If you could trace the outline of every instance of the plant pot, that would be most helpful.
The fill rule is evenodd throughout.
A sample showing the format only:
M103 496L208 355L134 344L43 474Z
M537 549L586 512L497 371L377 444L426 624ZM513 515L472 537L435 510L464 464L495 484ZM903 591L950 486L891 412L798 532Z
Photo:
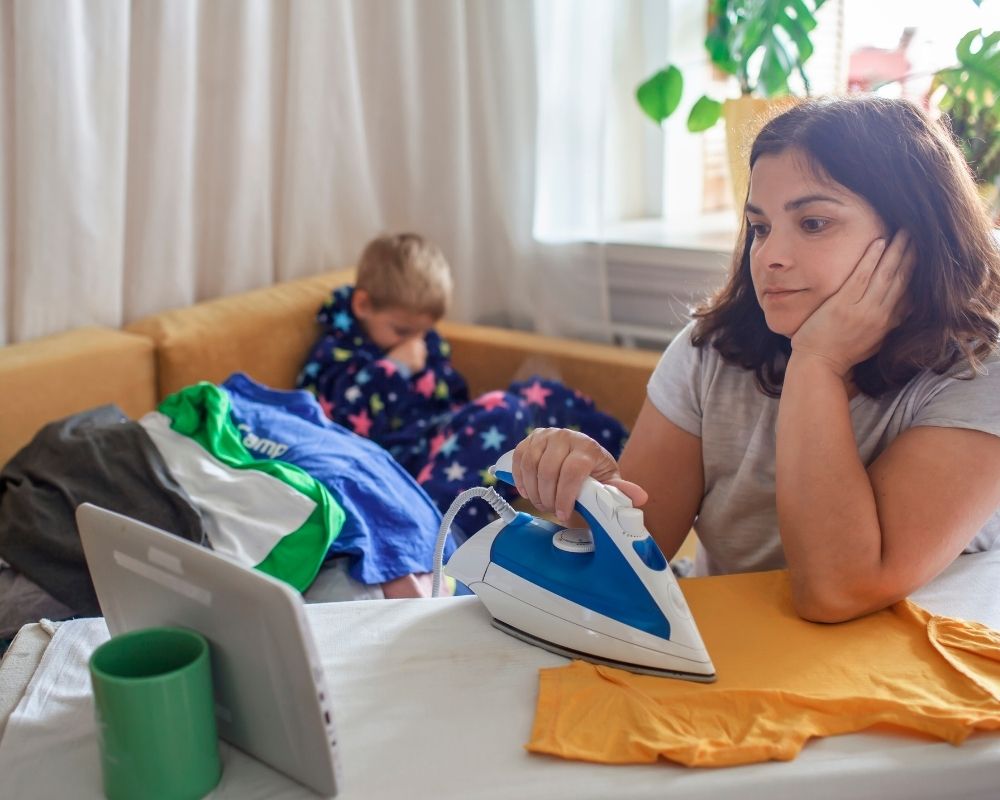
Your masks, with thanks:
M767 121L798 102L797 98L789 96L777 98L763 98L744 95L736 99L726 100L723 104L723 114L726 128L727 146L730 171L730 180L735 212L739 220L743 218L749 180L749 159L751 147L758 133Z

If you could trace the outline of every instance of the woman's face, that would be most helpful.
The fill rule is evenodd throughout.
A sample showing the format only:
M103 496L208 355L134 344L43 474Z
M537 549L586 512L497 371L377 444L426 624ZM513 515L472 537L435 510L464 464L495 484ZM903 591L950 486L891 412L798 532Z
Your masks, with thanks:
M753 238L750 251L751 274L757 299L763 310L769 330L790 338L811 314L844 283L871 242L887 235L886 227L872 206L863 198L831 180L816 177L802 151L788 150L779 154L760 156L752 169L746 215Z

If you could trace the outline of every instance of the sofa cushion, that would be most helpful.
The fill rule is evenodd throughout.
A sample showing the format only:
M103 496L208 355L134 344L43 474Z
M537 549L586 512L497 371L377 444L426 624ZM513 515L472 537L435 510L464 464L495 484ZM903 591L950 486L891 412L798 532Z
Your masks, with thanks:
M0 464L4 464L46 423L92 407L112 403L118 404L126 414L136 417L150 411L156 403L153 344L148 338L125 332L95 327L78 329L0 348L0 382L4 395L4 412L0 417Z
M154 315L128 325L128 330L148 336L156 343L157 383L160 398L202 379L219 384L234 372L243 371L259 382L278 389L290 389L319 333L315 314L334 287L354 282L354 269L340 269ZM535 372L557 379L591 397L600 409L631 427L645 397L645 386L659 358L658 352L635 350L479 325L442 321L437 329L451 343L454 366L467 379L472 395L507 387L513 380L527 378Z
M156 345L157 383L160 398L202 380L220 384L233 372L241 371L267 386L284 389L293 388L296 376L318 332L315 317L320 306L333 287L353 281L353 269L328 272L174 310L159 313L132 323L127 330L149 337Z
M660 357L659 352L626 348L577 340L565 339L526 332L453 322L442 322L437 329L452 345L454 366L467 380L471 396L508 386L513 380L528 379L534 373L557 380L588 395L600 410L614 417L631 429L645 398L647 382Z

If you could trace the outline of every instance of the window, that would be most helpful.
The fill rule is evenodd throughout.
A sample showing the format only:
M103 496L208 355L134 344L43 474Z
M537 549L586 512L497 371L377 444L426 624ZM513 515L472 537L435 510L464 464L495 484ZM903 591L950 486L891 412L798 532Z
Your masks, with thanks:
M549 0L536 5L539 114L534 219L534 235L540 241L601 241L701 248L717 253L730 249L738 220L732 198L723 124L699 135L686 130L686 113L696 98L712 88L717 97L736 96L735 79L714 75L704 50L709 0ZM856 88L868 88L883 77L908 69L906 81L884 86L878 91L921 99L926 93L932 71L953 62L955 46L963 33L977 27L1000 30L1000 0L984 0L981 8L972 0L952 0L947 3L916 3L911 0L827 0L818 12L818 25L811 35L815 50L807 65L814 95L845 91L850 78ZM684 72L685 86L681 106L660 131L642 113L633 97L640 82L667 63L677 64ZM870 83L861 87L859 75Z
M948 3L915 3L910 0L827 0L817 14L819 24L811 36L816 50L806 66L814 95L847 91L877 88L880 93L925 102L933 71L954 62L954 47L965 32L980 27L989 30L1000 30L1000 1L983 0L981 7L971 0L954 0ZM662 172L660 200L646 203L647 217L661 218L667 231L699 231L711 236L734 232L737 221L730 188L726 138L722 123L702 134L692 134L686 130L686 113L694 99L706 90L718 97L735 96L735 79L714 75L705 57L703 45L706 29L708 0L672 0L667 23L669 54L647 65L647 76L668 61L681 67L686 81L681 108L665 123L660 153L643 152L648 169Z
M706 0L691 0L692 11L685 20L692 28L678 32L676 43L689 67L685 68L685 76L702 71L701 88L685 87L685 104L669 121L665 135L664 218L668 228L685 228L708 232L733 232L737 224L729 175L728 146L724 125L720 123L702 134L692 134L686 130L686 109L703 90L718 98L735 97L738 92L736 80L713 69L707 61L702 43L707 29ZM842 91L846 86L846 68L844 46L845 0L828 0L817 12L818 24L811 37L815 50L806 67L813 95ZM700 202L692 202L691 186L701 186ZM696 149L684 141L684 137L699 140ZM800 82L793 86L797 92L805 91Z
M935 3L914 3L909 0L883 0L875 4L867 0L844 0L847 8L844 45L848 60L849 78L853 88L862 90L875 88L878 84L898 78L902 80L884 85L878 92L890 96L903 96L920 103L926 98L933 72L954 62L956 44L966 32L977 28L1000 30L1000 5L994 0L984 0L981 7L971 0L953 0L947 4Z

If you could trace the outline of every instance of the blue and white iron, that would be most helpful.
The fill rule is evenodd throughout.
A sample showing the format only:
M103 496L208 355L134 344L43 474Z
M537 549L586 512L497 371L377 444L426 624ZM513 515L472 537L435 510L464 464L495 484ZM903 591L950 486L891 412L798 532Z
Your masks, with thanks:
M716 672L682 593L665 557L644 527L643 514L623 492L588 477L582 487L575 506L590 528L569 529L512 509L473 535L452 555L443 571L469 587L492 613L494 626L520 639L558 654L613 666L640 673L712 682ZM491 470L497 478L513 485L512 452L507 452Z

